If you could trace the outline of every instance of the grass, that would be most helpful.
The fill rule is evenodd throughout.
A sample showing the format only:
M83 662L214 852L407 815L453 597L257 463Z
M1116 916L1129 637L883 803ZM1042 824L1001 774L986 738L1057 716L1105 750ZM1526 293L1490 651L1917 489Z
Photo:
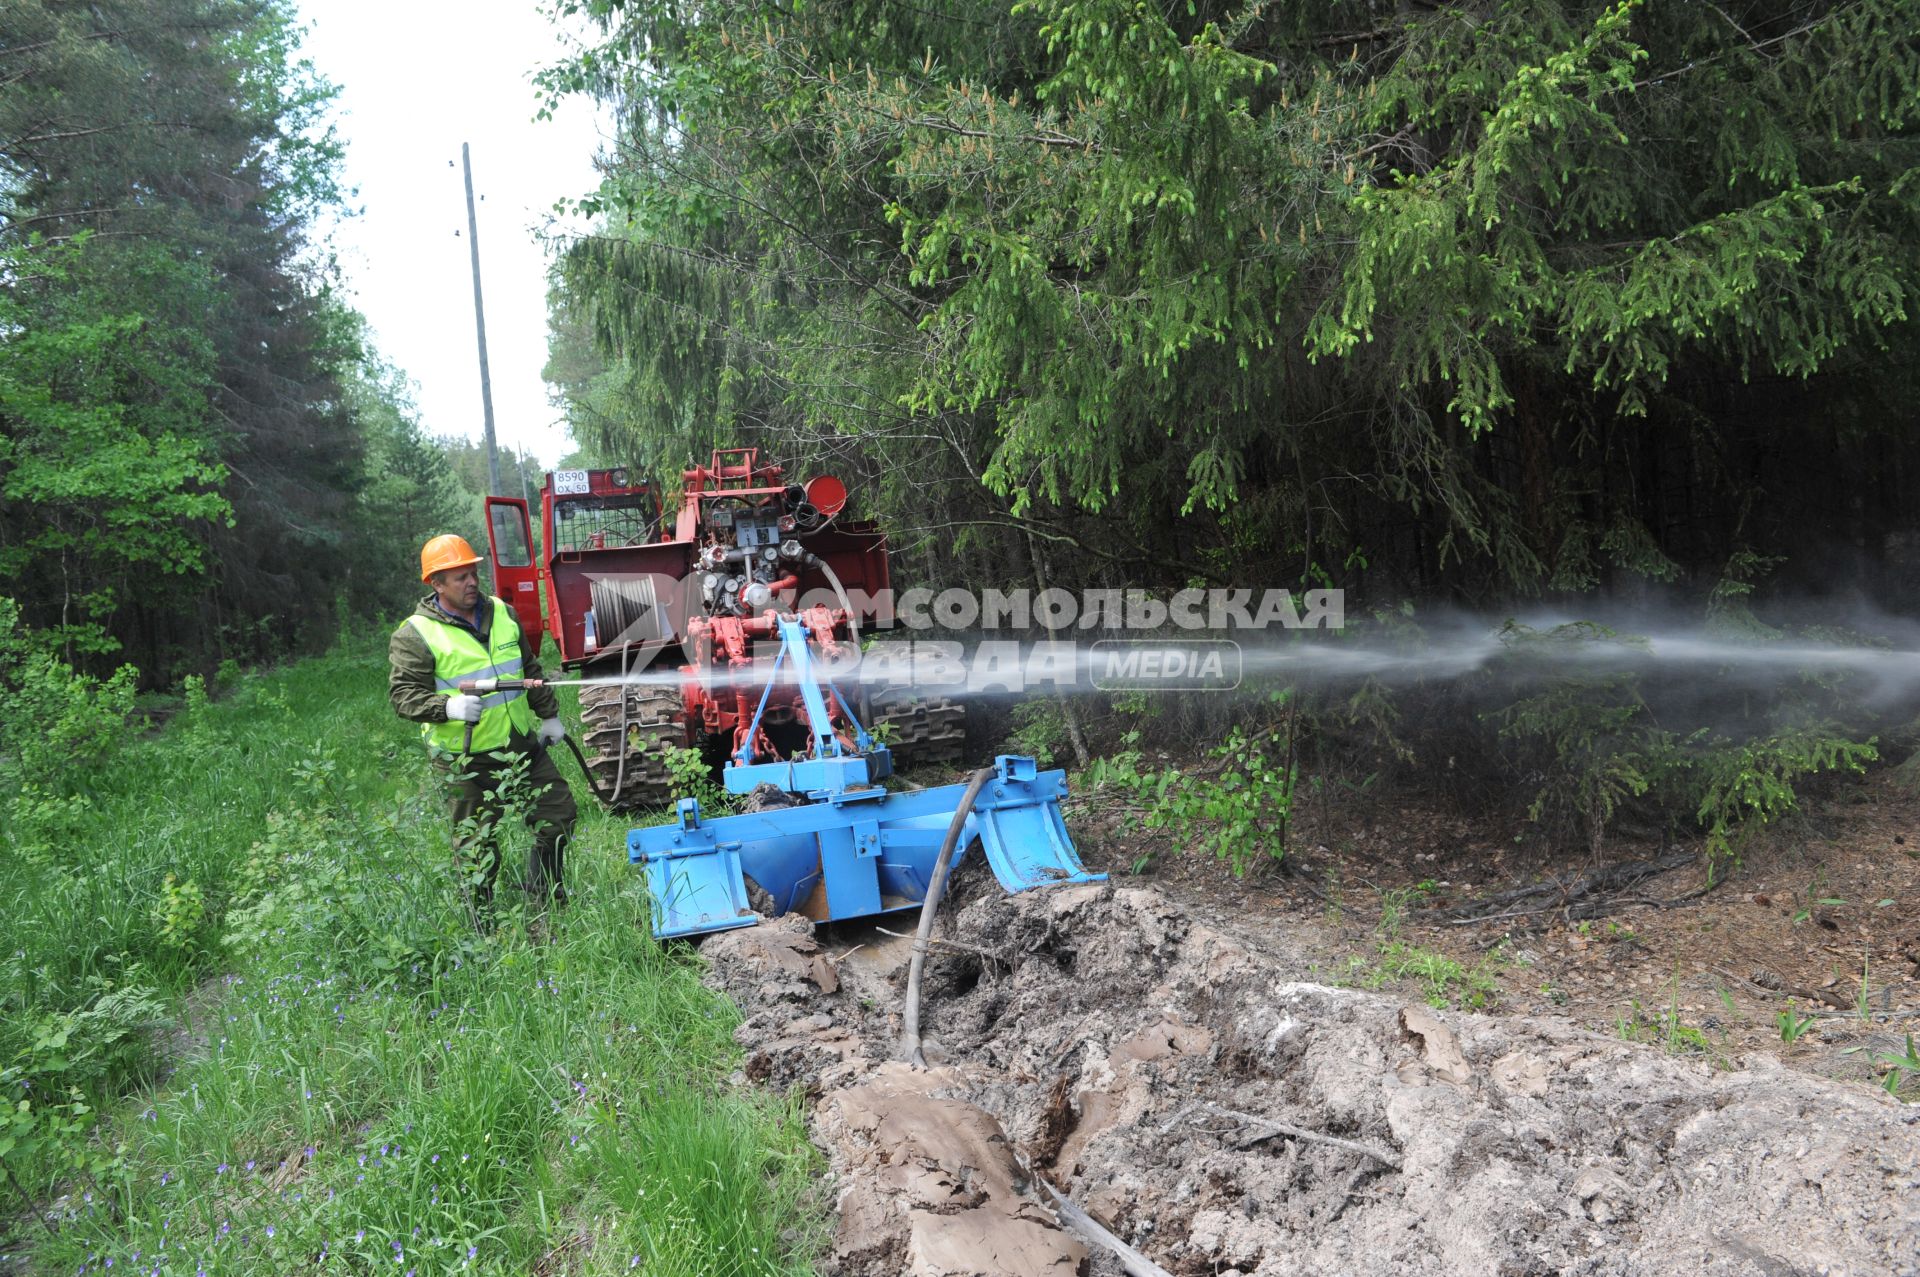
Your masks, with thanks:
M1379 989L1391 980L1412 979L1420 983L1425 1000L1435 1008L1458 1007L1481 1009L1489 1007L1498 1000L1499 988L1493 974L1504 964L1500 954L1490 954L1471 969L1453 958L1432 949L1395 940L1379 942L1377 960L1364 980L1368 988Z
M1367 988L1378 990L1394 980L1418 980L1425 1000L1435 1008L1460 1007L1484 1009L1498 1001L1499 989L1495 976L1509 961L1504 943L1472 967L1436 950L1401 939L1413 901L1428 899L1437 887L1429 880L1408 887L1385 891L1380 894L1381 911L1375 927L1376 961L1353 958L1349 964L1352 975Z
M1877 1057L1877 1063L1887 1070L1881 1085L1888 1093L1897 1097L1903 1097L1903 1078L1907 1090L1920 1092L1920 1088L1911 1084L1920 1079L1920 1050L1916 1049L1914 1036L1910 1033L1905 1036L1904 1054L1896 1051L1883 1053ZM1920 1094L1916 1094L1912 1102L1920 1102Z
M1631 1000L1629 1013L1616 1016L1615 1032L1625 1041L1656 1045L1670 1055L1706 1056L1717 1068L1729 1069L1733 1066L1703 1029L1684 1023L1679 996L1680 979L1677 969L1668 984L1668 1006L1648 1011L1637 998ZM1731 1016L1737 1013L1732 997L1723 989L1718 991L1723 1005Z
M1716 1055L1715 1045L1703 1030L1686 1024L1680 1016L1677 1006L1656 1009L1650 1013L1644 1009L1637 998L1631 1001L1631 1013L1616 1017L1616 1034L1626 1041L1653 1044L1674 1055Z
M44 814L33 816L34 853L0 863L11 940L0 960L1 1045L15 1062L16 1087L68 1122L32 1128L0 1151L18 1206L62 1204L48 1228L22 1217L5 1252L27 1251L33 1270L77 1274L340 1273L745 1274L808 1272L824 1210L808 1191L819 1170L794 1105L724 1084L737 1062L735 1009L700 985L696 961L649 938L647 901L623 851L628 824L597 812L577 782L584 818L567 867L573 902L540 944L516 914L485 937L470 928L448 859L446 824L414 729L387 710L383 657L339 654L242 682L230 699L194 706L76 789L55 839ZM196 1042L152 1024L154 1005L178 1018L190 1003L208 1032ZM526 846L516 826L503 880ZM148 999L123 1013L130 990Z

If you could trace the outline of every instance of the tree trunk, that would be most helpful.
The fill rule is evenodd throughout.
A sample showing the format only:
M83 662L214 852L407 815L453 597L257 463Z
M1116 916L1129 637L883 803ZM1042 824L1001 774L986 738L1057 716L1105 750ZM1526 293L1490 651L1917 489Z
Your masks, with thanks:
M1090 763L1090 756L1075 705L1066 694L1055 693L1064 720L1077 767L1085 769ZM1036 591L1043 594L1047 588L1046 573L1043 560L1035 538L1029 533L1026 537L1031 558ZM1056 631L1050 620L1047 627L1050 641L1056 637Z

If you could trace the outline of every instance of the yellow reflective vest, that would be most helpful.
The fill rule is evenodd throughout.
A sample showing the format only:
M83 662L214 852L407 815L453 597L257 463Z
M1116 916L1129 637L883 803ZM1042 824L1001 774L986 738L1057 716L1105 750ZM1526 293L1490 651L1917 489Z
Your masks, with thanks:
M435 688L450 695L458 692L460 682L489 677L522 678L523 662L521 626L509 604L491 595L485 600L493 609L487 645L466 627L435 621L417 613L407 619L425 641L435 660ZM473 726L472 749L476 754L505 747L513 730L532 735L538 721L521 688L491 693L481 698L482 716ZM457 720L423 724L423 735L430 748L458 754L463 748L467 724Z

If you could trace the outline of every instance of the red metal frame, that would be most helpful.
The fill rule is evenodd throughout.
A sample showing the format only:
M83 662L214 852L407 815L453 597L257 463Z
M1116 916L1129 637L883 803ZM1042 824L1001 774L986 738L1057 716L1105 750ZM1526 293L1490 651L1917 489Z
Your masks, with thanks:
M770 615L707 617L694 595L676 589L664 602L673 636L670 640L587 651L584 620L591 607L591 581L598 574L651 574L678 582L696 578L702 549L717 542L707 511L717 498L743 499L755 506L785 499L784 467L761 463L755 447L716 450L708 464L683 471L682 502L669 529L655 490L647 483L614 483L612 469L588 470L588 492L555 494L553 472L542 477L540 535L532 569L502 568L491 536L494 505L518 506L523 521L529 516L524 500L488 498L488 530L497 590L514 602L528 644L538 652L543 631L552 637L561 669L606 664L645 668L663 653L681 669L687 743L718 735L740 749L763 688L724 680L710 689L700 678L702 670L750 666L753 641L778 638ZM825 529L800 536L803 544L838 575L864 627L891 625L890 575L884 534L871 522L835 518ZM641 545L557 548L555 503L578 497L626 497L652 496L658 513L659 540ZM812 606L801 616L824 659L843 650L851 630L840 607ZM754 756L778 756L764 728L794 721L801 699L796 688L775 687L769 697ZM773 585L784 609L812 591L830 589L827 577L815 567L803 567ZM681 651L683 639L693 650L690 664Z
M710 689L698 680L699 669L749 671L755 662L754 643L779 640L777 621L771 614L749 617L694 617L689 623L689 635L695 650L694 663L684 668L692 674L683 685L689 727L698 724L703 735L730 735L729 755L737 755L750 743L752 757L779 757L778 751L765 728L795 721L804 713L799 688L775 687L768 697L758 733L751 742L747 740L764 687L748 679L729 679ZM815 605L800 616L817 656L829 662L850 654L850 644L838 632L844 628L844 611ZM831 722L845 722L844 710L831 687L823 691ZM845 748L852 753L856 743L843 732L836 732Z
M556 503L577 495L591 497L653 497L657 523L665 527L657 495L650 484L614 484L611 469L588 470L589 490L584 494L555 494L553 471L544 474L541 491L542 543L547 550L541 572L546 610L546 631L552 636L561 668L573 668L590 662L602 653L586 651L584 619L591 606L591 576L600 573L658 574L678 579L687 573L691 561L663 530L657 543L639 546L562 548L556 536Z
M540 574L537 549L531 535L526 501L512 498L488 497L485 502L485 521L490 557L492 561L494 591L514 608L527 642L537 651L541 617L541 599L538 585ZM496 532L495 508L509 509L517 516L528 552L528 562L523 566L504 566Z

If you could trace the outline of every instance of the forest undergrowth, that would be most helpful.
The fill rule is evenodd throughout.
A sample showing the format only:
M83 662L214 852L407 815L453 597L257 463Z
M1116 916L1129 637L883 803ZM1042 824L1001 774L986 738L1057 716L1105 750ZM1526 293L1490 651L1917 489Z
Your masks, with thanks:
M568 870L572 903L551 920L509 910L489 934L472 927L448 858L446 822L419 742L385 705L383 661L364 644L260 676L241 677L217 700L190 682L187 705L156 733L96 733L64 772L15 789L5 808L11 853L0 864L10 935L0 962L0 1081L8 1102L0 1135L7 1223L0 1271L175 1274L323 1272L460 1273L765 1273L807 1271L821 1208L805 1198L816 1168L797 1110L782 1099L733 1089L735 1009L700 985L697 961L650 940L646 899L623 851L624 821L587 802ZM525 830L510 826L503 882L525 849ZM27 751L17 740L5 762L17 776Z

